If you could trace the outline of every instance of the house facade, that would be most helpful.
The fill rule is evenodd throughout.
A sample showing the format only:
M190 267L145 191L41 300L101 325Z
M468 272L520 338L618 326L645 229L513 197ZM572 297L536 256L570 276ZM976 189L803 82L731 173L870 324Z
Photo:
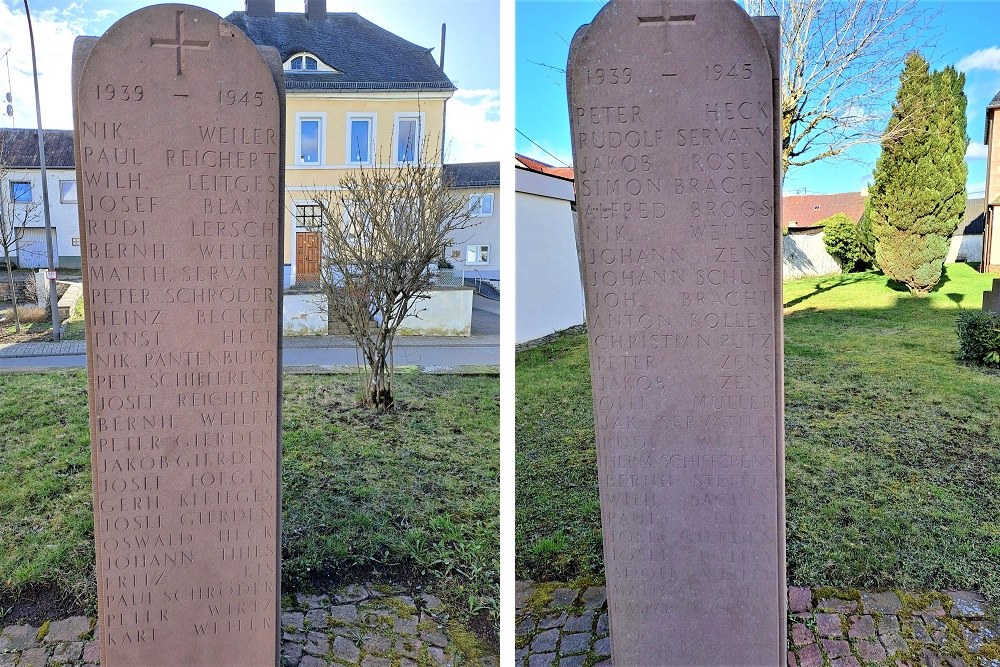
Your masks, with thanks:
M571 169L554 167L518 154L515 159L516 291L515 343L521 344L585 322L585 303L578 248L574 182Z
M987 107L985 120L984 141L987 148L984 218L984 227L980 271L986 273L1000 273L1000 227L997 223L997 209L1000 205L1000 141L997 136L997 111L1000 107L1000 92L998 92Z
M500 280L500 215L499 208L500 162L479 162L475 163L454 163L444 165L444 176L447 183L468 201L468 209L471 216L468 227L455 233L450 239L444 258L451 266L455 276L464 278L465 282L486 281L498 289Z
M4 176L0 185L4 207L13 206L17 225L21 226L25 209L31 210L25 229L12 253L17 267L27 269L47 268L48 264L45 224L42 203L42 186L36 129L0 128L0 160L3 164L2 172ZM81 254L72 130L44 130L43 135L44 141L51 228L56 267L60 269L81 269ZM5 219L0 224L10 224Z
M378 164L398 165L415 162L439 161L444 134L445 107L455 88L433 57L431 49L415 45L383 29L355 13L328 12L325 0L306 0L304 12L275 12L273 0L247 0L246 10L232 13L225 19L240 28L255 44L277 48L284 66L286 93L286 220L284 270L286 287L316 284L320 269L320 234L308 228L320 211L314 204L315 194L336 189L348 171Z

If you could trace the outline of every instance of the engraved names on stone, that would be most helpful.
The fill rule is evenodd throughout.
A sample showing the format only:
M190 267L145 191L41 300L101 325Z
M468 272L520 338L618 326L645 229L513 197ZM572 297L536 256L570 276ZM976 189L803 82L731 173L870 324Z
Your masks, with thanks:
M772 70L766 46L748 16L730 0L643 2L614 0L575 36L567 70L594 396L606 569L615 664L626 665L776 665L783 654L783 549L780 421L780 297L776 299L775 140Z
M99 41L83 38L77 45L74 66L77 168L84 271L101 650L104 665L275 665L277 657L280 537L280 240L281 100L270 67L247 37L208 11L184 5L163 5L138 11L117 22Z

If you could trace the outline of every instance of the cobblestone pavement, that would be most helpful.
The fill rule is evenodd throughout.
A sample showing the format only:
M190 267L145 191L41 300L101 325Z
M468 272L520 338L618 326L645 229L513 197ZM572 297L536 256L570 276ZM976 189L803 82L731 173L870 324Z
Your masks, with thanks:
M1000 667L1000 629L991 610L981 595L969 592L913 593L844 591L790 587L789 592L788 645L788 667ZM516 587L516 667L611 667L611 650L605 590L602 586L576 589L559 584L520 581Z
M447 610L438 598L428 593L409 595L404 589L371 585L351 585L329 595L297 595L293 601L286 600L282 614L282 665L288 667L498 667L499 659L496 653L450 623ZM45 623L40 627L28 625L12 625L0 629L0 667L97 667L100 657L96 619L77 616Z

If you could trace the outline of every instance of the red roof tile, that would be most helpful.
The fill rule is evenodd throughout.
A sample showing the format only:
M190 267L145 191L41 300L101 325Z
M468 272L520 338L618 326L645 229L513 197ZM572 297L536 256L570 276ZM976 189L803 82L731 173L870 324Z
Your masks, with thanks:
M568 167L556 167L520 154L515 154L515 159L520 165L529 170L550 175L569 180L574 180L574 173L572 168Z
M843 213L856 222L859 221L864 211L864 203L866 196L859 192L824 194L788 195L782 197L782 213L783 225L789 228L805 228L816 227L819 222L838 213Z

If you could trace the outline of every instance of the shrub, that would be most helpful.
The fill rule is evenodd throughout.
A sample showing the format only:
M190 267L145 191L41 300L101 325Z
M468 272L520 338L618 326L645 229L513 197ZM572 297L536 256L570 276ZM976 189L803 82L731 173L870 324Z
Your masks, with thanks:
M857 227L858 235L863 251L863 261L870 266L874 266L876 253L875 240L870 217L868 215L866 210L862 215Z
M827 251L840 265L844 273L848 273L856 269L860 269L867 256L857 225L846 214L838 213L823 221L824 231L824 241Z
M1000 367L1000 315L991 312L977 311L965 311L960 314L957 321L957 326L960 346L959 359L968 363L993 367Z
M40 323L49 321L49 316L47 308L35 305L25 305L19 307L18 312L21 323Z

